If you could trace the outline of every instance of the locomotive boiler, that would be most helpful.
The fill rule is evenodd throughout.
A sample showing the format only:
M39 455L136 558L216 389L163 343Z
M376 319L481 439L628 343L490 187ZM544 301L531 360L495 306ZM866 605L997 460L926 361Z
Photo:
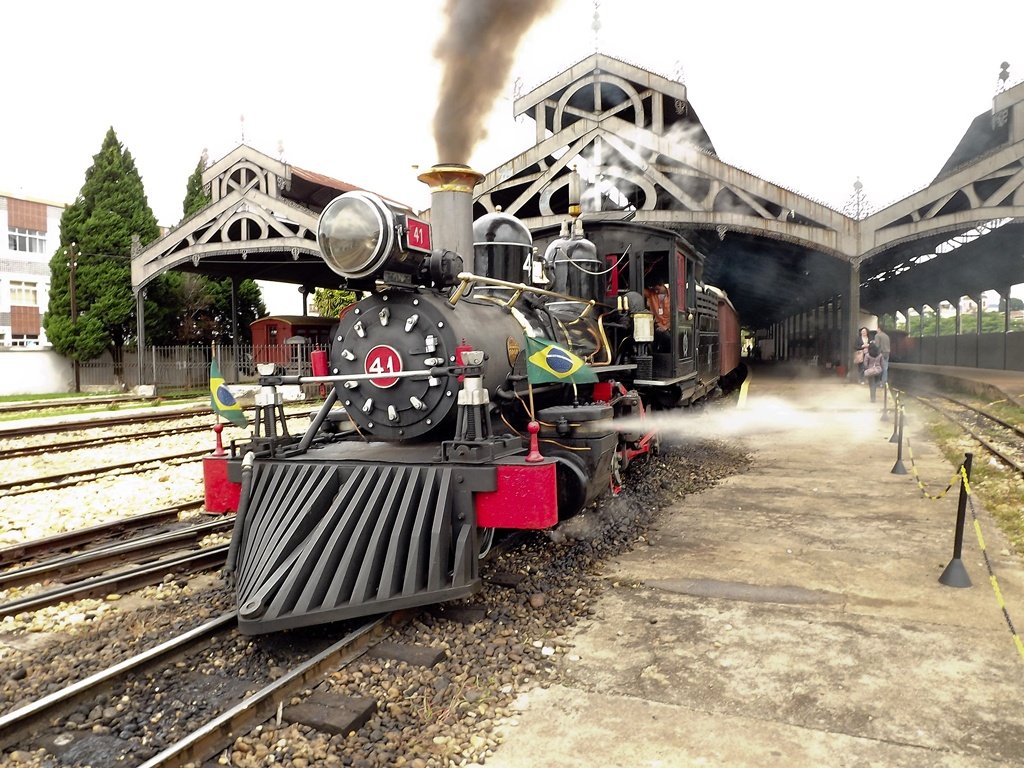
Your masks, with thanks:
M726 294L701 283L702 257L676 232L622 220L569 218L559 227L532 233L517 218L497 211L472 221L472 193L481 176L465 166L445 165L419 176L432 189L431 225L367 192L346 192L327 206L319 218L318 241L325 261L361 299L343 312L332 332L330 349L315 358L312 377L261 376L256 429L249 443L233 448L229 473L242 487L226 570L236 586L240 630L256 634L465 597L480 587L478 561L497 529L548 528L624 483L624 470L633 459L657 448L657 433L638 425L648 410L685 406L742 377L738 356L738 324ZM300 383L325 384L326 398L303 435L293 437L277 425L280 385Z

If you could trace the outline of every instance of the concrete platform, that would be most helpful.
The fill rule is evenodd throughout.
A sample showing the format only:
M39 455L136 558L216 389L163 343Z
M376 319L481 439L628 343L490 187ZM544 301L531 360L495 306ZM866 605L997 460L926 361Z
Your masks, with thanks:
M880 420L880 403L869 404L867 388L791 366L754 370L744 410L705 416L750 452L754 468L684 500L661 517L650 543L610 563L603 575L612 586L599 601L597 618L578 627L571 652L562 658L563 684L522 694L519 714L487 768L598 766L1003 766L1024 764L1024 662L997 601L968 512L963 557L973 587L945 587L937 581L952 556L957 490L936 501L923 498L911 475L893 475L897 446L889 442L894 422ZM978 501L974 501L988 553L1011 618L1024 627L1024 568ZM911 409L905 427L921 479L932 493L939 494L956 471L918 429Z

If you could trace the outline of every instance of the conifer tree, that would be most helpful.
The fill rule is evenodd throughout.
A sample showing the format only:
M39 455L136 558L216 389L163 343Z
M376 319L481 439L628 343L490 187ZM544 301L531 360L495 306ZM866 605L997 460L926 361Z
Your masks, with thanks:
M115 373L120 378L123 346L135 333L134 304L130 274L131 237L136 234L143 246L151 242L159 235L158 225L146 197L142 181L131 155L121 144L111 126L85 175L85 181L75 202L66 208L61 219L60 244L50 262L51 278L48 309L43 321L47 336L59 353L75 361L89 361L108 349L115 360ZM72 317L72 273L76 316Z

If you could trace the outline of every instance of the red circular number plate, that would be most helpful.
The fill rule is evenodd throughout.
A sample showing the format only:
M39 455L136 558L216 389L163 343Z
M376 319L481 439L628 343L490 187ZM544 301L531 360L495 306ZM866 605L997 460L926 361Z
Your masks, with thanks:
M402 373L402 361L397 350L387 345L378 345L370 350L367 354L364 363L364 369L366 374L381 374L376 378L370 379L370 383L380 388L388 388L394 386L400 378L389 374Z

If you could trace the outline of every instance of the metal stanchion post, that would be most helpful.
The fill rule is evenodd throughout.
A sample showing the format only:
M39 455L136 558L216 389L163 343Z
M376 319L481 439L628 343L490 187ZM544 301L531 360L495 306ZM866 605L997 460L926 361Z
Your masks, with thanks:
M883 408L880 419L882 421L886 421L889 419L888 408L888 390L889 392L888 382L886 381L883 385Z
M959 497L955 535L953 557L939 578L939 582L947 586L962 588L971 587L972 583L961 560L967 497L967 483L969 482L973 457L973 453L966 453L963 465L965 477L962 477Z
M894 392L894 408L893 431L889 439L889 443L895 443L900 441L899 430L901 424L904 417L902 404L900 396L898 392Z
M903 464L902 459L903 435L903 421L898 411L896 421L898 425L898 448L897 459L890 473L901 475L908 474L908 471Z

